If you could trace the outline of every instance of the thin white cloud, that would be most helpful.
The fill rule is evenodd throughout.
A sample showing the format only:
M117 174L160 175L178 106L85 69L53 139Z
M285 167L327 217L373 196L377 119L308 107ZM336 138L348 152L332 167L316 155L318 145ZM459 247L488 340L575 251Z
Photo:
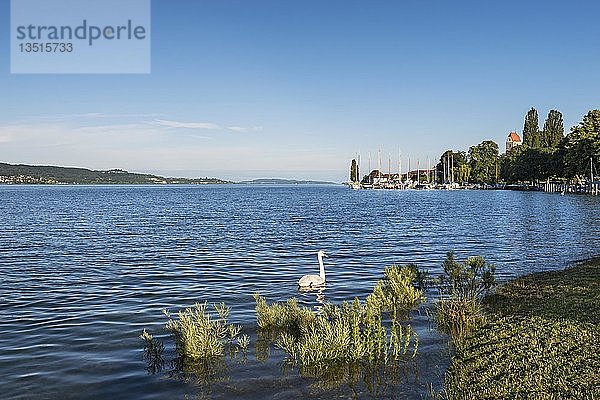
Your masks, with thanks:
M141 131L148 131L148 126L144 124L136 123L126 123L124 124L117 124L95 125L85 126L71 127L72 130L77 132L106 134L115 132L117 133Z
M165 127L172 128L198 129L222 129L218 124L201 122L185 122L175 121L169 120L155 119L154 124Z
M236 132L241 133L262 131L263 128L260 126L247 127L235 126L228 126L227 129Z

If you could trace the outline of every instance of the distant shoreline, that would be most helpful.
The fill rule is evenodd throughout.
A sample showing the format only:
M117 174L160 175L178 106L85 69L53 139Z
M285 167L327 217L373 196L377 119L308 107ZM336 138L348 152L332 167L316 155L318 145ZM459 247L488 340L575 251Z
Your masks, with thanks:
M341 185L339 183L324 181L275 178L262 178L237 182L213 177L193 178L165 177L157 175L138 173L133 173L120 169L96 170L74 167L46 166L0 163L0 185L198 185L219 184L276 185Z
M229 184L233 182L217 178L172 178L149 174L133 173L121 169L99 170L93 170L84 168L51 166L42 166L19 164L0 163L0 184L19 185L27 184L46 185L66 185L131 184L135 185L146 184L154 185L175 184Z
M330 182L326 181L304 180L285 179L277 178L260 178L262 179L257 179L237 182L237 184L262 185L343 185L340 183Z

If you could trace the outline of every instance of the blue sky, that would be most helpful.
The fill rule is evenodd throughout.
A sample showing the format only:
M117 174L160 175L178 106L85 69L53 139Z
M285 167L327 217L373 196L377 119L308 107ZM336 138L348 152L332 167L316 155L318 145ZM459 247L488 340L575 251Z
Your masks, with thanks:
M0 0L0 157L0 161L78 166L100 169L117 168L175 176L216 176L234 179L271 176L342 181L347 178L350 160L360 151L365 174L367 154L382 150L384 161L391 155L396 166L399 148L404 159L420 160L422 166L449 148L463 150L486 139L495 140L502 147L509 130L521 131L525 112L533 106L539 110L541 126L550 108L563 112L567 131L589 110L598 107L600 56L600 6L592 1L557 2L549 1L297 1L157 0L152 2L152 73L145 75L10 75L10 1Z

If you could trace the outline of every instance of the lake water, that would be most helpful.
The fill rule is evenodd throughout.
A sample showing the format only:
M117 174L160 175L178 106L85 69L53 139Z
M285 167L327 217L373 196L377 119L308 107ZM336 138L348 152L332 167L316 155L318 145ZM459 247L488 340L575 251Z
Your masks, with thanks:
M363 382L335 385L300 376L296 370L283 367L284 353L272 347L268 360L256 360L256 326L252 293L259 292L272 301L296 297L311 308L319 304L314 294L297 293L296 280L306 273L319 273L315 252L324 249L328 283L323 295L326 301L335 302L366 297L387 264L415 263L436 276L447 251L454 250L460 260L470 255L481 255L496 265L500 281L534 271L562 268L575 261L597 255L600 248L600 198L510 191L353 191L340 186L296 186L262 187L240 186L0 186L0 385L2 398L140 398L237 398L241 399L286 398L422 398L430 383L439 388L450 355L445 337L432 329L424 312L416 315L412 323L419 335L419 351L415 362L400 382L384 382L376 389ZM246 359L227 360L227 367L211 379L171 371L168 365L155 375L147 372L139 336L144 327L165 338L163 309L176 310L204 300L227 303L232 308L231 321L240 324L252 340ZM165 360L173 349L168 339Z

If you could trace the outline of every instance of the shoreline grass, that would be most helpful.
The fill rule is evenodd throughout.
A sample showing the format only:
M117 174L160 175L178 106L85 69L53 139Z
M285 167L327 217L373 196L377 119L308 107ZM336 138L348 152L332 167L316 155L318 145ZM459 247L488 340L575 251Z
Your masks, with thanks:
M474 329L472 333L463 339L454 356L446 377L444 392L446 399L600 399L600 259L594 259L562 271L544 272L521 277L500 287L496 293L485 298L483 304L486 310L487 322Z

